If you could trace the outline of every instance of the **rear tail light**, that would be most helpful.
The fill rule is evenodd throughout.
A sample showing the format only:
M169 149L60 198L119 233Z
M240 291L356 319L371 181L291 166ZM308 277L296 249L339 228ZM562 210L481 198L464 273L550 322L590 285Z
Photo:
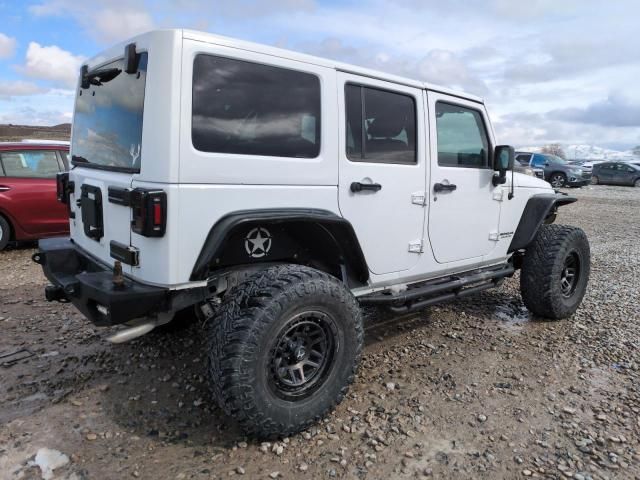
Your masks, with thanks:
M167 208L167 200L165 191L153 191L142 189L136 189L131 192L130 199L133 217L132 222L132 230L137 234L148 237L160 237L164 235L166 230Z

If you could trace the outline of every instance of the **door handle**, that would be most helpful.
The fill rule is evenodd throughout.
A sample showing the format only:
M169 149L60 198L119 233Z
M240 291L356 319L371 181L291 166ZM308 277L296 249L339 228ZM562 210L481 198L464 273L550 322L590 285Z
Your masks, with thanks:
M457 189L457 185L453 184L452 184L435 183L433 187L434 192L439 193L439 192L448 191L454 191Z
M7 191L11 189L12 188L4 185L0 185L0 192L2 192Z
M376 192L382 189L381 185L377 183L370 183L352 182L350 186L351 192L355 193L363 191L372 191Z

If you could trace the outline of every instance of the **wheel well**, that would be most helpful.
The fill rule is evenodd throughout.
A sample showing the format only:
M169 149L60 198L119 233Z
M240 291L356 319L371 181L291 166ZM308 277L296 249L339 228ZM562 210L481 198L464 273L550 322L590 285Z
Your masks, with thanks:
M559 171L554 171L549 175L549 179L550 178L557 174L560 174L566 178L567 178L567 174L565 172Z
M340 279L352 288L366 284L368 277L368 268L360 247L352 227L348 221L329 212L318 210L308 210L292 209L243 212L234 213L222 219L212 227L192 272L191 280L200 280L208 278L218 270L227 270L235 266L254 266L258 264L279 262L306 265L325 272ZM252 252L253 243L247 240L259 231L261 238L269 237L263 248Z
M15 229L12 223L10 218L6 215L4 213L0 212L0 217L4 219L7 223L9 226L9 239L11 240L15 240Z
M554 194L540 194L530 197L524 209L508 250L508 252L514 252L526 248L533 240L542 224L555 215L558 207L575 202L578 199L566 195Z

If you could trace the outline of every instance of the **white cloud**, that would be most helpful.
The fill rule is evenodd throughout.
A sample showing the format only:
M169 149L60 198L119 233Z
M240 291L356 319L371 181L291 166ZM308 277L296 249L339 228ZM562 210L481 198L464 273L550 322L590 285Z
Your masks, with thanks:
M75 0L46 0L41 3L29 7L29 11L36 16L70 16L83 27L87 34L100 42L108 44L125 40L135 35L143 33L154 28L155 24L150 13L141 0L93 0L89 2L79 2Z
M0 59L4 59L12 57L15 51L16 43L17 43L15 38L7 36L6 34L0 32Z
M115 42L122 41L130 37L150 30L154 28L154 23L149 13L134 9L121 8L117 9L104 9L96 13L90 24L90 28L95 30L101 40L108 42Z
M54 45L48 46L42 46L35 42L30 42L26 54L25 64L17 69L21 72L30 77L47 80L51 81L62 86L71 88L75 87L78 78L80 65L84 59L82 56L77 56Z
M19 81L0 81L0 98L7 98L17 96L25 96L38 94L46 92L47 90L35 84L35 83L18 80Z

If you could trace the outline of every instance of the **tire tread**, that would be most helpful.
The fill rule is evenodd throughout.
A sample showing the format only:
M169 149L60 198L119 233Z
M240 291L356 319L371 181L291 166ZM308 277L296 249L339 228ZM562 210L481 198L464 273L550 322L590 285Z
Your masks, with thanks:
M267 438L290 435L308 427L321 419L341 402L354 379L364 340L364 332L358 303L349 290L337 279L323 272L299 265L286 264L268 268L253 275L235 287L227 294L208 328L209 342L209 370L213 394L223 411L234 418L247 435ZM313 417L300 422L277 420L266 416L256 403L257 399L252 397L252 380L243 367L243 360L247 355L258 351L260 335L277 315L291 301L300 299L315 289L330 295L338 302L342 303L352 314L349 319L349 330L355 332L356 358L352 365L339 366L349 369L347 380L335 398L329 399L324 409Z

